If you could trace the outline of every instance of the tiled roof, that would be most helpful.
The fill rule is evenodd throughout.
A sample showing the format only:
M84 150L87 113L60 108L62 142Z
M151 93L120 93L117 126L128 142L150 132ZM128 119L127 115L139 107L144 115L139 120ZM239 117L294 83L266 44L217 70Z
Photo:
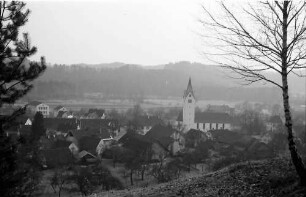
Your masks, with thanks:
M125 135L120 138L119 143L121 143L123 146L124 147L129 149L137 153L137 152L141 152L145 150L150 147L151 147L152 142L148 137L132 132L127 132Z
M230 118L229 114L225 113L205 112L199 112L195 113L195 122L198 123L231 123L231 116Z
M95 136L84 136L78 140L79 148L80 150L84 150L89 152L93 154L97 153L96 152L96 149L101 139L99 137Z
M173 142L173 138L171 137L175 132L179 132L178 131L174 129L170 126L159 125L155 125L152 129L147 132L145 136L149 138L153 141L155 141L162 145L163 147L167 149L170 143L171 144Z
M160 125L156 125L147 132L145 136L156 139L159 139L165 137L170 137L176 130L172 128L169 126L165 126L158 124Z
M149 116L145 115L147 116L141 116L139 117L139 121L138 121L140 125L145 126L153 126L158 124L162 124L163 123L162 119L161 119L157 116Z
M78 156L80 158L88 157L91 158L97 158L95 156L87 151L84 150L80 152Z
M60 105L58 107L57 105L54 109L54 110L58 110L64 107Z
M52 129L56 130L60 129L64 131L73 130L71 129L76 129L78 124L78 120L75 118L44 118L44 125L46 129Z
M66 111L59 111L57 115L57 118L63 118L63 117L66 113L66 118L68 116L68 112Z
M225 113L207 112L196 112L195 115L195 123L232 123L232 119L229 114ZM177 121L183 121L183 115L182 111L181 111L178 116Z
M96 136L100 138L101 139L110 138L110 134L107 129L103 128L99 129L84 129L76 130L78 129L72 130L70 130L69 133L78 140L85 136Z
M36 101L32 101L27 104L31 106L36 106L42 104L42 102Z
M174 141L173 138L169 137L162 137L158 139L155 140L166 149L168 149L168 146Z
M113 122L113 120L105 119L80 119L80 124L82 129L89 128L106 128L110 127Z

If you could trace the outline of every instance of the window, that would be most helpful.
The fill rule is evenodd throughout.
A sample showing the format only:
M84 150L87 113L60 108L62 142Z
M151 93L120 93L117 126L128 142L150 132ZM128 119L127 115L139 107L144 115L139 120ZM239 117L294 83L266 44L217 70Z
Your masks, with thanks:
M210 123L210 129L212 129L212 123Z
M192 100L190 99L188 99L188 103L192 103Z
M226 128L225 127L224 123L223 122L222 129Z
M205 123L203 123L203 130L205 130Z
M199 129L199 123L197 123L197 129Z

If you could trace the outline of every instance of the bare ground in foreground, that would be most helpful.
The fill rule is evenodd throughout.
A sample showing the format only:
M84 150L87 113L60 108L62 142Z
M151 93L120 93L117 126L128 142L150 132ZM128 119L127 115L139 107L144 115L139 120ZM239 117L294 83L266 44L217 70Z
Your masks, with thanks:
M246 162L229 166L218 171L186 179L180 179L169 182L148 187L105 192L92 195L99 197L106 196L110 197L125 196L125 197L140 196L158 197L162 196L166 197L177 196L212 196L210 197L223 196L264 197L268 196L272 197L306 197L306 188L298 185L298 178L290 159L286 158L276 158L267 160Z

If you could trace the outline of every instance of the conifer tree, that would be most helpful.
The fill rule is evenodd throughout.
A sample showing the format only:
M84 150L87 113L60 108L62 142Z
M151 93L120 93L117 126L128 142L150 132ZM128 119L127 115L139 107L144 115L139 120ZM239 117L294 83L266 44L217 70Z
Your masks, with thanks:
M44 135L45 133L44 122L43 115L39 112L37 112L34 117L33 123L31 128L32 132L32 139L36 141L40 139L40 137Z
M41 62L31 62L27 59L37 51L36 47L31 46L29 37L27 33L24 33L22 39L20 39L19 32L20 28L27 23L30 11L25 8L26 3L17 1L1 1L0 4L0 110L4 104L12 104L25 95L33 86L31 82L39 76L46 68L45 62L43 57L41 58ZM35 183L30 178L25 181L25 177L29 177L29 170L20 170L19 168L23 161L19 162L19 156L17 152L18 146L18 142L12 140L5 135L5 131L10 124L16 117L24 112L25 106L9 114L0 117L0 159L1 163L0 168L0 190L1 196L28 196L35 190Z
M28 92L33 86L31 82L39 76L46 68L43 56L40 63L34 62L29 62L28 58L36 53L37 49L31 46L29 37L27 33L23 33L23 39L19 39L19 30L28 20L30 12L27 8L25 11L25 3L13 1L11 2L2 1L0 4L0 109L5 104L12 104L14 103ZM23 111L24 111L24 108L15 111L14 113L9 116L0 119L0 133L3 133L3 126Z

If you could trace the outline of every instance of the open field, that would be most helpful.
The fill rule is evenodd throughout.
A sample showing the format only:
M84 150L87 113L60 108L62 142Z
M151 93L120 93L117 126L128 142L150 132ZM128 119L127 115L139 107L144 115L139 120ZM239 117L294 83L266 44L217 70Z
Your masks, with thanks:
M59 105L65 106L70 110L74 111L79 110L83 108L85 109L94 108L101 108L107 110L115 109L119 111L125 111L129 109L134 107L137 103L137 102L129 100L122 100L118 99L108 100L104 100L82 99L83 100L77 99L79 100L47 100L41 101L53 108ZM157 108L171 109L172 108L182 108L182 98L174 98L172 99L145 99L140 103L141 107L145 110ZM208 104L219 105L224 105L222 104L228 105L232 107L239 102L233 102L213 100L197 100L197 106L203 110ZM28 102L20 102L16 104L23 105Z

